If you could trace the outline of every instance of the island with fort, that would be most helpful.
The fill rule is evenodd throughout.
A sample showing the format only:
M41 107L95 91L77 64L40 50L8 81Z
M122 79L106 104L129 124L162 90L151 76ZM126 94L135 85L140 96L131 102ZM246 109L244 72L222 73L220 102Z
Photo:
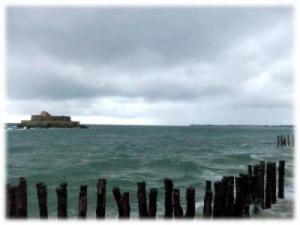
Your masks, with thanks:
M89 128L85 125L80 125L80 122L76 121L72 121L70 116L53 116L48 113L49 112L43 111L38 115L33 115L31 116L31 120L22 120L17 126L20 128L28 128L26 129L35 128Z

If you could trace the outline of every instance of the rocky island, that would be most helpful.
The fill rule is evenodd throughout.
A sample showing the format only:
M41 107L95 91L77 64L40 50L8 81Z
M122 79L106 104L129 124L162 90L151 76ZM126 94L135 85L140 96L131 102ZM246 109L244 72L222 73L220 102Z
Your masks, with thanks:
M18 127L23 128L87 128L87 126L86 125L82 125L77 121L72 121L70 116L53 116L48 113L49 112L43 111L38 115L33 115L31 116L31 120L22 120L20 124L18 124Z

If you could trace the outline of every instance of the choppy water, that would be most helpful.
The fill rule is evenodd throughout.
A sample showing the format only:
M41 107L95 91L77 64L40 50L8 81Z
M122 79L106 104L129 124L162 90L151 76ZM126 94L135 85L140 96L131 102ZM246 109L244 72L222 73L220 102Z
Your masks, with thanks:
M97 179L103 177L108 178L107 197L107 217L117 217L117 208L111 192L112 187L116 185L120 187L122 191L130 191L131 216L137 216L137 204L136 199L137 181L146 180L147 188L154 187L158 188L158 214L162 215L164 211L164 203L163 178L168 177L173 179L176 187L181 189L182 206L185 206L185 188L190 185L196 187L196 214L202 215L202 209L205 180L209 179L216 180L225 175L236 175L247 170L247 165L256 163L260 160L273 161L286 160L286 190L287 200L282 201L270 210L266 210L258 217L292 217L292 204L294 195L293 182L293 165L294 153L292 147L276 148L276 139L277 135L294 133L291 127L260 127L238 126L200 126L196 127L172 126L91 126L90 129L32 129L28 130L6 129L7 139L7 182L15 183L20 175L28 178L28 200L30 217L38 217L38 207L35 186L36 182L45 182L48 186L48 204L49 216L56 217L56 197L55 188L62 182L68 181L68 213L71 217L77 214L78 191L80 185L88 184L88 216L95 219L95 210L96 200L95 196Z

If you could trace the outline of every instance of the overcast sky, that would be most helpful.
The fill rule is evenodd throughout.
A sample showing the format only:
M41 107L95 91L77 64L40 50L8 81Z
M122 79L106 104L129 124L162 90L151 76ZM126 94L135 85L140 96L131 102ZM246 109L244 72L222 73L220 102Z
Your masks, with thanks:
M284 124L293 122L293 10L288 7L249 7L137 8L93 8L9 7L7 11L7 51L6 104L7 120L16 120L45 110L52 114L69 115L84 122L126 124L164 124L177 125L200 124Z

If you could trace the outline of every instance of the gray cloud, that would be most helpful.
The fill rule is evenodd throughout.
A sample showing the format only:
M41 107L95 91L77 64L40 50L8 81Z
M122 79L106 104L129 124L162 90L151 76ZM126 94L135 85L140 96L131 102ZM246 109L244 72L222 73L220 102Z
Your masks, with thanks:
M289 116L288 122L292 121L293 65L292 61L293 39L293 12L291 7L207 7L160 8L156 7L140 8L102 7L97 8L9 7L7 13L7 112L14 114L29 114L46 108L53 112L86 116L98 115L120 118L139 118L160 123L182 124L198 122L205 123L241 123L249 121L253 123L263 123L264 119L269 123L279 123L288 121L279 112L285 111ZM250 112L254 115L248 120L239 119ZM263 117L273 111L274 121ZM28 102L34 102L34 106L27 108ZM228 116L229 111L236 116ZM62 105L70 105L66 109Z

